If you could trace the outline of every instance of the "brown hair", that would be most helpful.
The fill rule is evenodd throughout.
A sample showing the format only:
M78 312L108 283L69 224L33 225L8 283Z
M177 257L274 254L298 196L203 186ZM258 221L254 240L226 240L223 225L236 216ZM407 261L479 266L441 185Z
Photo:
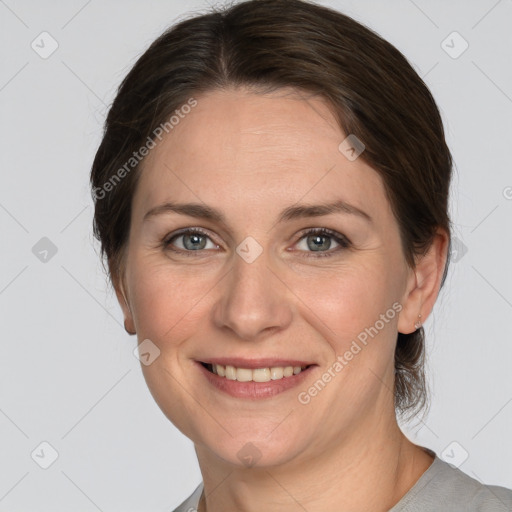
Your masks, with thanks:
M300 0L251 0L193 17L180 22L156 39L139 59L123 81L107 116L103 138L92 167L91 182L95 204L94 234L101 243L101 254L107 260L109 276L112 282L122 276L122 260L130 226L131 202L140 172L139 164L127 169L126 164L137 150L155 138L155 129L195 95L220 88L242 86L265 92L289 87L321 97L327 101L345 134L353 134L364 143L366 149L360 157L374 168L383 180L388 199L399 226L404 254L409 265L414 268L416 256L426 253L439 226L450 233L448 201L452 162L438 108L426 85L399 51L375 33L349 17L330 9ZM395 356L395 407L399 413L419 411L427 402L424 369L424 332L421 328L410 334L398 334ZM444 284L448 267L447 260L442 280Z

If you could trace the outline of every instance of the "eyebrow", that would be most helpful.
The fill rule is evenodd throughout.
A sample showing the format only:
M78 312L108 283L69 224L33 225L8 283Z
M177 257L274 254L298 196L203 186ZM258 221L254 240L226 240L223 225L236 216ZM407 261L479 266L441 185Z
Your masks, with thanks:
M372 219L366 212L342 200L338 200L334 202L315 205L313 204L293 205L283 210L279 216L278 222L290 221L301 218L317 217L340 213L354 215L359 217L371 223ZM144 221L155 216L171 212L196 218L206 219L227 225L226 219L222 212L204 204L196 203L177 203L167 202L150 209L144 216Z

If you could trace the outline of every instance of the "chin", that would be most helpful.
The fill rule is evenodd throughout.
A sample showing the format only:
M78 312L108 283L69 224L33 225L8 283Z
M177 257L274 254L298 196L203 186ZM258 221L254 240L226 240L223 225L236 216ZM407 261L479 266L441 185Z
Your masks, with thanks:
M311 443L313 439L304 434L303 430L298 428L294 433L292 426L277 432L280 428L273 422L264 426L260 423L256 427L252 421L237 421L237 429L232 423L228 433L224 431L220 435L218 430L202 431L200 424L192 436L190 432L184 432L199 448L210 452L227 463L238 467L255 468L262 468L282 465L290 462L304 452Z

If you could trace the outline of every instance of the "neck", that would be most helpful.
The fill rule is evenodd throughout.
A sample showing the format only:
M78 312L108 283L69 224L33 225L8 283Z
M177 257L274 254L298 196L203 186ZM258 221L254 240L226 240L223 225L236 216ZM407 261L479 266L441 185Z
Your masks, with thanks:
M203 478L205 499L198 511L219 512L225 510L237 510L243 512L270 510L278 512L290 512L302 509L310 512L330 510L357 512L376 511L386 512L395 505L429 467L434 459L422 449L409 441L400 430L394 414L389 418L370 422L370 429L360 426L347 436L334 436L338 442L327 445L323 451L279 466L244 468L230 464L213 454L209 449L195 445Z

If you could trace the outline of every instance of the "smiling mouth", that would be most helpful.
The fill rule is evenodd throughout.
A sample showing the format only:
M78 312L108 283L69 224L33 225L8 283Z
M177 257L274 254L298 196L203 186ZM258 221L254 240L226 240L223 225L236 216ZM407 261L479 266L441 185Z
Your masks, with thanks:
M206 368L210 372L222 378L229 380L241 382L267 382L285 379L294 375L297 375L308 368L313 365L299 366L281 366L257 368L253 369L247 368L241 368L229 365L214 364L201 362L202 366Z

